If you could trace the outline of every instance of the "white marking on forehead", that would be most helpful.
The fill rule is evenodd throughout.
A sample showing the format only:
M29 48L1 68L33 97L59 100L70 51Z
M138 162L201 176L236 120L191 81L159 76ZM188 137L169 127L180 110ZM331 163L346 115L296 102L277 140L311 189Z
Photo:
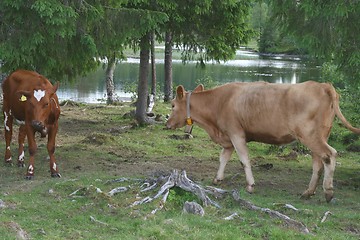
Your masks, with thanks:
M37 99L38 103L41 99L41 98L45 96L45 90L34 90L34 97Z

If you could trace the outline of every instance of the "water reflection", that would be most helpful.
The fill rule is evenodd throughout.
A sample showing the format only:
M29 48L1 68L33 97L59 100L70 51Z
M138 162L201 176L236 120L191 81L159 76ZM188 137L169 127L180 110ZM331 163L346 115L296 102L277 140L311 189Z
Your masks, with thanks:
M193 89L196 85L199 79L210 78L221 83L239 81L243 82L264 81L276 83L293 83L302 82L311 79L319 79L320 75L320 70L314 63L303 61L299 58L289 58L285 56L261 56L254 52L238 50L235 60L220 63L208 62L205 68L200 68L195 62L191 62L184 65L180 60L173 60L173 80L175 86L182 84L187 89ZM78 78L75 82L69 83L62 83L58 92L59 100L71 100L79 102L96 103L102 102L106 99L105 74L105 70L100 68L86 77ZM139 59L133 58L127 60L118 64L114 76L116 91L117 96L122 100L130 100L132 94L124 92L123 86L130 83L134 84L138 81ZM163 87L164 77L164 68L163 59L156 59L156 70L158 85Z

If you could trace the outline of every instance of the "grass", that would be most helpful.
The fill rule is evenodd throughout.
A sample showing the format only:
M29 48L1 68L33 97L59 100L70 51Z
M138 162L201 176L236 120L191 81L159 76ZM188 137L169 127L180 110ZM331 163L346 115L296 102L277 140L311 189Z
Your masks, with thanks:
M277 210L305 224L312 234L305 235L287 226L281 221L270 217L266 214L245 209L230 198L217 199L223 208L206 207L204 217L182 213L182 205L186 200L197 199L189 193L173 188L164 208L155 214L151 214L152 210L159 206L159 201L134 207L129 206L140 197L151 196L157 192L140 193L140 184L135 181L116 183L110 181L122 177L143 179L168 173L173 169L185 169L192 180L209 186L217 170L220 147L212 142L204 131L198 127L193 128L194 139L183 139L183 130L164 130L164 123L143 127L134 127L133 119L122 116L134 108L129 103L117 106L93 105L66 106L62 108L59 133L57 139L56 157L63 177L59 179L51 179L46 158L46 142L42 139L38 139L39 148L35 164L35 179L31 181L24 180L25 169L0 164L0 199L7 205L0 208L0 239L17 239L21 228L29 238L36 239L231 239L360 239L360 191L360 162L358 153L346 151L346 146L339 141L346 131L336 123L333 132L338 137L333 137L332 143L340 152L334 180L336 202L326 204L320 185L317 194L309 200L301 200L298 195L306 188L311 175L311 159L309 155L303 154L291 157L292 149L269 148L269 145L254 143L249 144L250 153L256 185L256 192L251 195L244 192L245 178L239 160L234 154L226 169L226 179L219 187L230 190L239 189L241 197L259 206ZM115 187L132 185L129 191L109 197L106 193ZM158 103L154 111L163 115L170 112L169 106ZM282 207L288 202L300 210L296 212ZM327 210L332 213L324 223L319 222ZM230 221L223 220L234 212L238 213L238 217ZM266 170L263 164L272 164L273 168ZM16 160L15 137L12 149ZM0 141L0 149L5 149L4 141ZM70 194L79 189L76 194Z

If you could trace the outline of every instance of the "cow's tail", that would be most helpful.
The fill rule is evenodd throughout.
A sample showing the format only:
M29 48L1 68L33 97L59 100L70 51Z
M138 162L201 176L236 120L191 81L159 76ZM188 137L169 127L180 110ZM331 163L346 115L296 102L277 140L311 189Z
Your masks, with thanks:
M336 91L334 87L330 84L329 83L330 88L329 86L328 92L332 99L333 106L336 116L339 118L346 128L357 134L360 134L360 129L358 128L353 127L346 119L343 115L340 109L339 102L339 95Z

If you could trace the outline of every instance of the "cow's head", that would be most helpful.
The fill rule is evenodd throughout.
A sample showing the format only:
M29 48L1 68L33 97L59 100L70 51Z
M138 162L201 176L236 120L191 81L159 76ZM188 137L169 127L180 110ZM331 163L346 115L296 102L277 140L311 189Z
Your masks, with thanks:
M170 116L166 124L167 128L172 129L180 128L186 125L187 113L187 96L189 93L185 91L184 87L181 85L177 87L176 92L176 96L171 102L172 107L172 111ZM193 93L199 92L204 90L204 86L200 83L193 91Z
M41 137L45 137L47 134L47 124L52 110L52 106L57 106L57 102L55 102L54 95L58 89L59 83L58 83L53 86L48 87L44 88L36 88L32 91L18 91L17 94L20 101L26 104L25 111L25 124L30 124L33 128L33 129L41 134Z

